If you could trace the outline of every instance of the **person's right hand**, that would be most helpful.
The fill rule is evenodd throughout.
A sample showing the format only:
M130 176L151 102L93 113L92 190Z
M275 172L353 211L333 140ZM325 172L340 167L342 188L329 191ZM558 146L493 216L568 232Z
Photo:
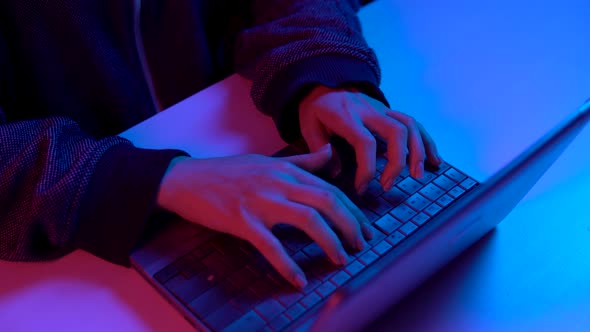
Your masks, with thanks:
M326 253L335 264L344 265L348 258L342 244L332 227L336 229L351 248L362 249L366 244L363 237L370 239L372 235L366 217L338 188L309 173L321 169L331 158L331 147L327 145L314 153L282 158L275 158L258 155L244 155L220 158L198 159L179 157L172 162L162 181L157 199L158 205L190 221L218 231L228 233L249 241L261 252L283 277L297 287L303 288L306 283L305 275L286 252L278 239L272 234L271 229L275 224L289 224L307 233Z

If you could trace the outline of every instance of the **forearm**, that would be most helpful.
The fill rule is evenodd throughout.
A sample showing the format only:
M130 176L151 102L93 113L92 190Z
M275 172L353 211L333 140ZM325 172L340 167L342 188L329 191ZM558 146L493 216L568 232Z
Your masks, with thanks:
M136 149L124 138L112 137L97 140L83 133L74 122L66 118L50 118L41 120L34 120L0 124L0 242L0 258L8 260L43 260L59 257L76 248L84 249L100 257L119 264L128 264L128 254L139 238L153 208L160 180L171 159L180 152L174 151L159 151Z

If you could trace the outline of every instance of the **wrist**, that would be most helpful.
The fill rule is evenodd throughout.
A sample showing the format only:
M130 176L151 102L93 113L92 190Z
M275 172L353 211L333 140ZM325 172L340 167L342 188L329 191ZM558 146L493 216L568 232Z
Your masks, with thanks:
M167 204L165 203L169 201L169 197L173 196L174 178L174 169L177 168L178 164L182 162L191 158L187 156L179 156L172 159L171 160L168 167L164 173L158 191L156 203L159 208L166 209Z

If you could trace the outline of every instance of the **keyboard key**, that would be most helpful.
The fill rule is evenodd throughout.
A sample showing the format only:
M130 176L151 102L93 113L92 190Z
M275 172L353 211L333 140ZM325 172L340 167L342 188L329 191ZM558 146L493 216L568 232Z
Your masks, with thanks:
M321 299L320 295L315 292L313 292L303 297L299 302L300 304L309 309L310 308L316 304L321 301Z
M473 179L469 178L467 178L462 182L460 183L461 187L462 187L467 190L472 188L476 183Z
M380 256L384 255L386 253L390 250L392 249L392 247L389 243L384 240L382 241L372 248L372 250Z
M311 264L307 271L309 273L313 274L317 278L323 282L328 279L338 271L337 267L332 263L326 259L314 259Z
M266 325L266 321L261 318L255 311L250 311L244 315L227 327L224 331L229 332L256 331L262 328Z
M405 204L401 204L392 210L390 213L392 215L402 222L404 223L411 219L416 213L414 210Z
M329 281L327 281L318 286L315 291L317 293L323 298L327 298L330 295L336 290L336 286L332 283Z
M365 198L360 205L364 205L364 207L369 209L379 216L381 216L387 213L393 206L388 202L382 198L381 197L375 198L369 197L365 197Z
M171 264L166 267L155 274L154 277L156 280L163 284L181 272L179 271L178 267L174 264Z
M407 236L414 232L418 227L413 223L411 222L407 222L399 229L401 233L402 233Z
M452 188L456 183L452 180L447 177L448 176L442 175L441 175L433 181L436 185L444 189L444 190L448 190Z
M378 229L374 227L370 227L373 233L373 238L366 243L369 245L365 245L363 249L359 251L357 251L350 253L350 256L357 258L359 257L366 252L370 250L375 245L385 238L386 235Z
M360 207L361 212L362 212L369 221L370 223L374 223L375 221L379 219L379 216L371 211L363 207Z
M409 195L405 193L401 191L401 190L394 186L392 189L384 193L381 197L390 203L392 207L394 207L402 203L408 196Z
M269 297L280 288L273 280L266 276L264 276L257 281L248 288L260 298L264 299Z
M448 195L454 198L458 198L460 196L464 193L465 193L465 189L459 186L455 186L447 193Z
M400 173L399 177L405 178L409 176L410 174L409 168L407 166L403 168Z
M425 169L427 169L429 171L439 175L444 173L450 166L448 163L443 162L443 163L437 166L431 165L433 164L427 163L425 165Z
M406 202L406 204L413 208L415 210L419 211L421 210L429 204L431 203L431 201L419 193L416 193L410 197Z
M205 266L201 263L198 261L193 261L193 263L184 267L183 271L182 269L182 274L185 278L189 279L193 277L204 270Z
M238 290L234 287L229 282L225 281L206 291L188 304L189 309L196 315L202 318L207 316L223 306L226 302L227 303L238 294Z
M203 272L187 280L183 275L177 275L165 283L165 287L173 293L179 299L184 303L188 303L212 287L218 282L217 280L208 278L208 273Z
M354 260L346 266L344 270L349 274L352 276L354 276L362 271L365 267L366 266L357 260Z
M233 272L233 269L228 266L223 256L218 252L214 251L202 259L201 262L205 267L205 272L209 274L208 278L213 278L220 281L226 278L229 274Z
M422 212L412 218L412 222L420 226L427 222L430 218L428 215Z
M312 260L302 251L300 251L291 256L295 263L299 266L304 270L306 270L312 264Z
M280 289L273 295L275 299L279 302L285 307L289 307L301 299L305 295L291 285L285 285Z
M457 170L453 168L449 168L445 173L445 175L456 182L460 182L464 180L466 177L466 176Z
M302 250L309 258L313 260L316 259L322 259L326 258L327 260L327 257L323 249L315 242L313 242L302 249Z
M296 319L303 314L306 310L301 304L297 303L296 303L285 311L284 313L289 319L294 320Z
M446 194L442 196L437 200L437 204L438 203L444 207L445 206L449 205L453 200L453 198Z
M386 235L382 232L376 228L371 226L367 225L371 230L373 234L373 237L369 240L367 240L367 244L369 245L364 247L366 248L363 248L363 252L367 250L367 247L373 246L382 240Z
M299 291L305 295L310 293L314 291L322 282L322 281L310 273L304 272L306 276L307 281L307 285L301 290Z
M296 252L307 245L313 242L309 236L304 232L294 227L290 226L284 226L286 227L279 228L275 227L272 232L280 239L284 246L289 248L292 252Z
M221 330L232 323L234 321L241 317L244 314L241 312L230 303L226 303L220 308L204 319L214 330Z
M368 185L366 193L374 197L377 197L383 193L383 189L381 185L377 180L373 179L368 183Z
M424 211L426 213L430 216L432 217L433 216L441 210L442 208L441 206L435 203L433 203L427 207Z
M340 271L334 275L330 280L333 283L337 286L341 286L342 285L352 277L347 273L344 271ZM375 255L375 254L371 252L366 252L371 254Z
M397 184L398 189L399 188L408 194L412 194L422 187L422 185L411 177L408 177Z
M403 224L397 220L390 215L386 214L377 221L374 224L374 226L386 234L390 234Z
M434 201L444 194L444 191L433 183L430 183L420 190L420 193L432 201Z
M429 171L430 170L425 169L423 175L423 177L419 179L415 178L412 179L417 180L415 181L419 182L424 185L430 182L437 177L437 174L434 173Z
M197 258L202 258L214 251L214 247L208 242L201 245L195 248L191 253L191 255Z
M367 251L358 258L360 262L361 262L367 266L371 264L373 262L378 258L377 254L376 254L372 251Z
M281 314L285 309L282 305L273 298L269 298L257 305L254 309L259 315L261 317L268 322L269 322Z
M270 322L269 325L272 330L277 331L284 329L291 321L288 317L283 314L281 314Z
M395 232L387 237L386 240L387 242L393 246L397 245L400 242L404 239L405 239L406 236L398 231Z
M228 279L236 288L242 290L253 284L261 275L257 273L248 267L246 266L240 269L229 276Z
M243 291L229 301L234 307L243 313L245 313L252 309L259 303L262 301L258 296L248 289L248 290Z

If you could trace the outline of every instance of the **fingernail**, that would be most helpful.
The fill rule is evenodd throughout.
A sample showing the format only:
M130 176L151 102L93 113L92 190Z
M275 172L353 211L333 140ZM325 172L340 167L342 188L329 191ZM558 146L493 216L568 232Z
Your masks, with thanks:
M374 233L372 229L370 229L372 228L367 226L365 227L366 229L366 233L368 240L369 240L373 239Z
M363 184L363 186L362 184L358 191L359 195L361 195L365 193L368 187L367 184Z
M363 239L358 239L356 244L356 248L360 251L362 251L363 250L365 245L365 241L361 240Z
M302 273L297 273L295 277L295 284L301 289L302 289L307 285L307 281L305 277Z
M332 161L332 165L330 167L330 177L333 178L337 177L340 173L341 171L341 167L339 163L333 162Z
M343 251L341 251L338 256L340 265L346 265L348 262L348 255Z
M391 187L392 189L394 179L392 178L388 179L385 185L384 190L387 191L391 190Z

